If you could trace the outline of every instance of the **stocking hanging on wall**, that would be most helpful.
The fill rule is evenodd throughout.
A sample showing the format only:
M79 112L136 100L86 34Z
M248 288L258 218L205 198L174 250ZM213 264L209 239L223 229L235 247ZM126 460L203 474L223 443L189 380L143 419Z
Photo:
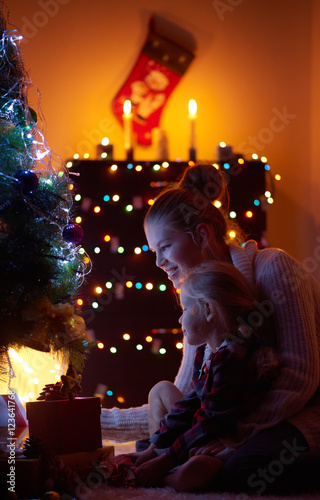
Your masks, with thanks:
M113 112L122 124L123 105L125 100L129 99L132 105L133 121L133 131L138 143L146 146L151 145L151 132L153 128L159 127L161 113L170 95L188 68L194 57L192 52L166 37L157 33L154 28L154 19L151 18L149 34L135 65L126 81L116 96L112 104Z

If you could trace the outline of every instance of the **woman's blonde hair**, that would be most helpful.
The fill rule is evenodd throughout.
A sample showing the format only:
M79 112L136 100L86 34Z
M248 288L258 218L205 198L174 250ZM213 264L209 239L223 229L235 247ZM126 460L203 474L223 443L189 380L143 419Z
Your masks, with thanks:
M216 240L224 244L229 242L231 230L236 235L231 238L233 243L242 243L244 239L244 235L240 227L231 220L228 215L229 211L229 195L227 183L227 179L223 172L215 167L210 163L201 163L188 167L184 172L181 179L178 183L167 188L160 192L154 203L149 209L145 217L144 225L152 224L164 221L183 231L192 233L200 223L207 223L212 226Z

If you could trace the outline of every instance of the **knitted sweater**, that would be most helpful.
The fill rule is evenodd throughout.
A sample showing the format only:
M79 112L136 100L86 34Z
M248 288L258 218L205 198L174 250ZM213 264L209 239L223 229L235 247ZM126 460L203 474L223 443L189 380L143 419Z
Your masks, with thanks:
M284 420L288 420L302 432L306 439L312 452L320 453L320 297L320 286L304 269L296 260L284 252L274 248L258 250L254 241L249 241L242 247L230 246L231 259L236 268L241 271L248 281L256 286L257 296L256 309L261 313L252 318L252 322L262 320L262 333L266 342L281 353L283 368L274 386L262 404L253 411L240 425L242 435L247 437L260 430L275 425ZM148 404L141 407L121 410L117 408L102 410L101 419L103 438L123 441L139 439L148 436ZM175 383L183 394L189 389L196 346L189 346L186 342L180 368Z

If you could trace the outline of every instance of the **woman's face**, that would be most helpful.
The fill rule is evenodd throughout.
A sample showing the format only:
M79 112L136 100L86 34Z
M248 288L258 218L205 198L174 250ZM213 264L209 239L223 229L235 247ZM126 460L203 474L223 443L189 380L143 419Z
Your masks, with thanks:
M172 225L161 223L154 224L148 224L145 228L146 237L148 241L149 247L156 255L156 265L165 271L172 282L175 288L179 288L179 279L183 271L199 264L205 260L205 255L202 249L194 241L191 235L173 227Z

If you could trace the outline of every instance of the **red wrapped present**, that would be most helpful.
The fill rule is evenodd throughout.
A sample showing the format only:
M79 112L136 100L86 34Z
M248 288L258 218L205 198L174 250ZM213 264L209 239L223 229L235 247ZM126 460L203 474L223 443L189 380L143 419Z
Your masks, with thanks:
M34 401L26 404L27 413L27 417L29 424L29 435L41 437L45 446L51 453L58 454L63 454L94 450L102 446L100 418L100 398L96 397L79 397L72 400Z

